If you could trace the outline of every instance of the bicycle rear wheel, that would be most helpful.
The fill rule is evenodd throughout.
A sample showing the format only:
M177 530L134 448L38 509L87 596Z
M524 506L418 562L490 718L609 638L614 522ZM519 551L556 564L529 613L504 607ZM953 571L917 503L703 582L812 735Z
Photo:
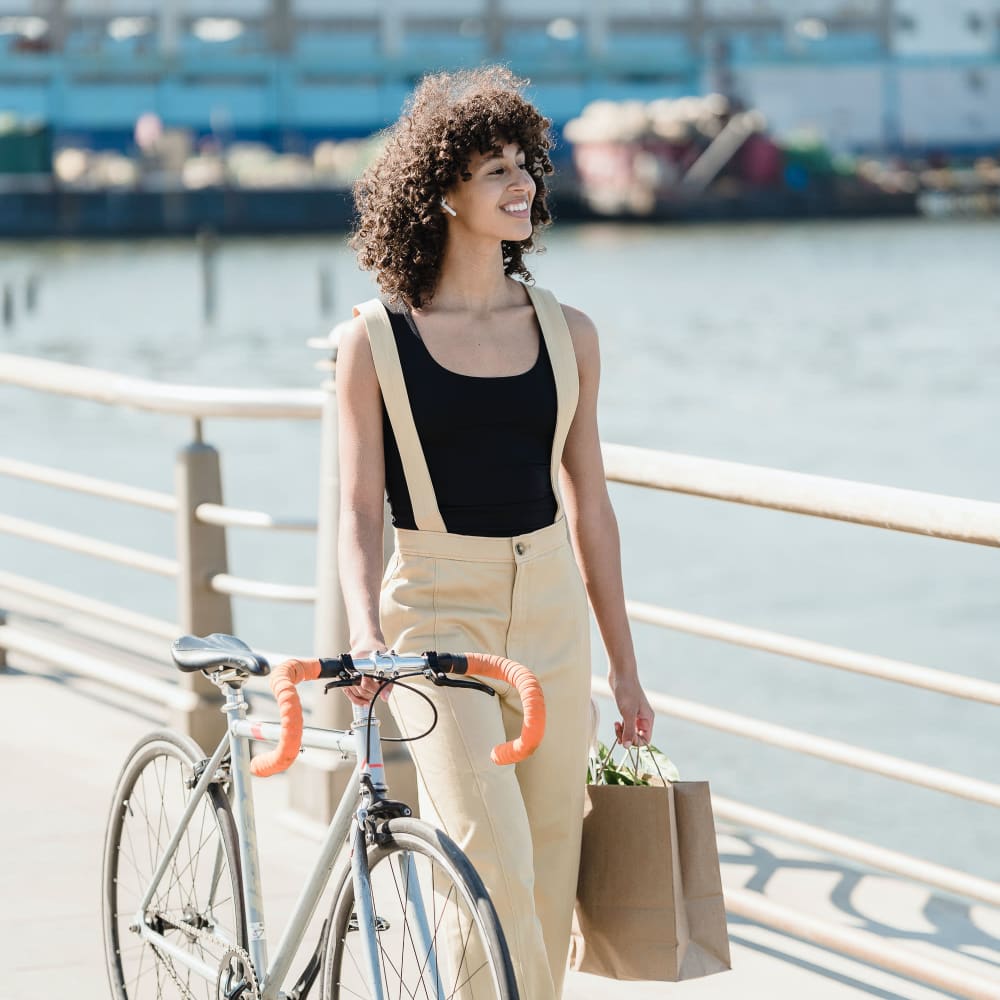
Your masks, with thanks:
M231 807L221 787L212 784L198 805L144 917L139 914L139 905L194 788L194 767L205 756L191 739L164 729L147 735L134 747L124 765L116 787L105 840L102 901L106 960L112 993L116 1000L139 1000L169 998L212 1000L217 997L217 982L205 980L179 960L139 936L134 927L141 918L173 944L185 950L213 969L217 967L227 946L247 947L237 839Z
M368 864L376 922L376 949L386 997L419 997L434 1000L517 1000L518 994L513 967L496 911L477 872L455 843L443 833L417 820L397 819L390 820L391 842L368 849ZM324 959L322 996L328 1000L376 999L368 977L356 913L353 876L348 866L336 891Z

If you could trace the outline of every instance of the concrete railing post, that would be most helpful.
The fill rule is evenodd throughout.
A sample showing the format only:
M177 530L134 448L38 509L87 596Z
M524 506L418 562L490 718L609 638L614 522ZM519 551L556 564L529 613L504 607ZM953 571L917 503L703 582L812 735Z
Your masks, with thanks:
M317 594L315 610L314 651L317 656L335 656L350 649L350 633L339 580L337 544L339 519L339 463L337 401L334 374L336 359L336 334L336 330L323 348L333 350L329 361L320 365L328 371L322 386L324 394L321 418L316 572ZM353 769L353 762L344 760L336 754L310 750L304 759L289 771L289 809L322 822L329 820L344 791ZM407 801L416 810L416 773L404 746L390 743L383 747L387 776L393 798ZM346 729L351 725L351 704L341 691L332 691L327 695L317 694L311 724L323 728ZM390 715L381 704L377 709L384 737L400 735Z
M210 587L211 576L228 571L225 527L200 523L195 516L196 508L203 503L223 504L219 452L201 441L200 421L195 421L195 440L178 453L175 466L175 488L177 500L176 545L178 568L178 626L180 632L197 635L219 632L229 634L233 629L231 601L228 595L216 593ZM225 719L220 711L221 697L215 687L199 672L182 675L181 685L199 695L198 704L191 710L178 713L173 721L177 727L191 736L207 751L214 749L225 730Z

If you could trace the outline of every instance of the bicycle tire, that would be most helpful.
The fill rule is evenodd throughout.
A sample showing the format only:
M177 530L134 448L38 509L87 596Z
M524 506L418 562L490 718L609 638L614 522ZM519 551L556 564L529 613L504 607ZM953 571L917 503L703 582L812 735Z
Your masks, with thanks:
M376 935L386 997L407 996L462 998L468 997L519 1000L512 960L496 911L477 872L460 848L445 833L414 819L393 819L387 824L391 839L383 846L370 846L367 857L377 921ZM354 886L350 864L341 875L331 912L330 929L324 953L321 996L326 1000L373 997L370 985L364 979L359 934L354 919ZM416 873L433 938L430 943L438 961L438 979L414 922L406 914L407 885L395 867L408 856L415 866L406 870ZM469 931L464 937L461 959L458 963L437 938L446 917L468 920Z
M117 1000L174 998L214 1000L218 985L205 980L129 930L154 871L194 787L186 785L204 754L190 738L169 730L159 730L140 739L126 759L116 785L106 833L102 877L102 919L107 969L112 995ZM247 948L243 895L236 828L228 797L219 785L212 785L197 807L146 914L173 943L184 943L208 964L221 961L223 950L205 937L210 933L242 948Z

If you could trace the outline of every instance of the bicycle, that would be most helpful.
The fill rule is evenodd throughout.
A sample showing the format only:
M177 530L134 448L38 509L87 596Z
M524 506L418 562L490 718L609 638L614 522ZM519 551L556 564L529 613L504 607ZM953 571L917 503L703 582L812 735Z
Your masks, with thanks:
M537 680L522 666L499 657L429 653L418 656L383 655L283 662L270 677L280 710L280 723L249 721L241 689L250 677L271 673L266 659L235 637L215 634L204 638L186 636L173 642L172 657L182 671L202 670L224 693L228 730L208 759L192 740L168 729L149 733L132 748L118 779L106 835L103 871L103 919L106 959L113 996L120 1000L169 997L239 1000L304 1000L318 977L323 1000L353 997L491 998L517 1000L518 993L509 951L494 907L481 880L464 854L444 833L412 818L410 807L387 796L374 696L368 708L354 706L350 731L304 728L296 684L307 679L327 679L326 689L357 685L364 676L419 692L408 680L420 676L436 684L496 692L469 674L506 680L520 692L525 716L521 737L493 750L495 763L513 763L531 753L541 740L545 706ZM292 764L302 746L333 750L356 760L354 772L329 826L271 962L268 958L250 776L274 774ZM332 905L310 958L289 993L280 989L345 844L350 850L337 871ZM276 748L251 760L250 741L275 742Z

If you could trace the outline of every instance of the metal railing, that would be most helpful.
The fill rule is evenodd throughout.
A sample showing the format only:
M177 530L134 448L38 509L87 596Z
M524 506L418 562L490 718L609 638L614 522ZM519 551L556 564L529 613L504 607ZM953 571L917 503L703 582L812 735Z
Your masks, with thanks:
M7 572L0 572L0 599L21 607L43 607L83 628L90 639L122 642L123 632L146 649L180 631L232 631L231 596L314 604L316 649L327 651L348 646L345 618L336 580L337 464L335 387L329 377L317 391L240 391L163 384L41 360L0 354L0 383L192 419L194 440L177 457L176 490L172 495L0 456L0 476L103 498L173 516L177 541L176 558L167 558L1 513L0 532L176 579L179 590L178 622L166 622ZM611 444L603 449L608 481L1000 548L1000 505ZM205 417L321 420L320 487L317 519L279 518L265 512L227 506L222 502L218 453L202 441L201 422ZM631 600L626 605L631 620L985 704L1000 706L1000 684ZM1000 805L1000 785L660 693L652 693L649 700L660 713L770 745L996 807ZM0 602L0 648L115 685L165 704L187 732L207 741L220 725L210 692L192 675L143 676L85 652L66 639L4 620ZM729 889L725 894L729 911L966 997L1000 997L997 985L972 972L922 957L860 930L823 924L747 890ZM713 800L718 817L994 906L1000 906L1000 884L718 796ZM292 585L231 576L225 559L229 528L316 533L318 553L316 584ZM344 725L346 709L325 703L316 707L316 725ZM331 372L336 358L335 336L309 342L331 356L324 365ZM595 695L611 696L605 681L593 678Z
M230 508L222 504L220 462L217 451L202 441L202 421L207 418L316 420L320 415L324 393L317 390L247 390L175 385L17 355L0 355L0 382L32 390L146 412L190 418L193 440L176 457L173 495L7 457L0 457L0 477L84 494L173 516L177 556L170 558L0 512L0 532L175 580L178 594L177 622L169 626L169 634L232 631L231 595L284 601L309 602L315 600L315 589L240 578L228 572L226 528L231 526L281 530L315 530L315 522L278 520L265 512ZM178 681L122 676L109 667L106 680L140 694L158 692L157 699L173 709L172 722L204 744L213 743L221 732L215 689L198 675L187 675ZM93 617L104 624L90 629L93 638L112 637L121 642L121 612L27 580L4 574L1 578L7 592ZM42 640L8 624L0 626L0 646L69 670L77 651L47 636ZM162 685L181 685L183 697L168 696ZM102 660L78 661L99 673ZM137 632L144 631L133 616Z

